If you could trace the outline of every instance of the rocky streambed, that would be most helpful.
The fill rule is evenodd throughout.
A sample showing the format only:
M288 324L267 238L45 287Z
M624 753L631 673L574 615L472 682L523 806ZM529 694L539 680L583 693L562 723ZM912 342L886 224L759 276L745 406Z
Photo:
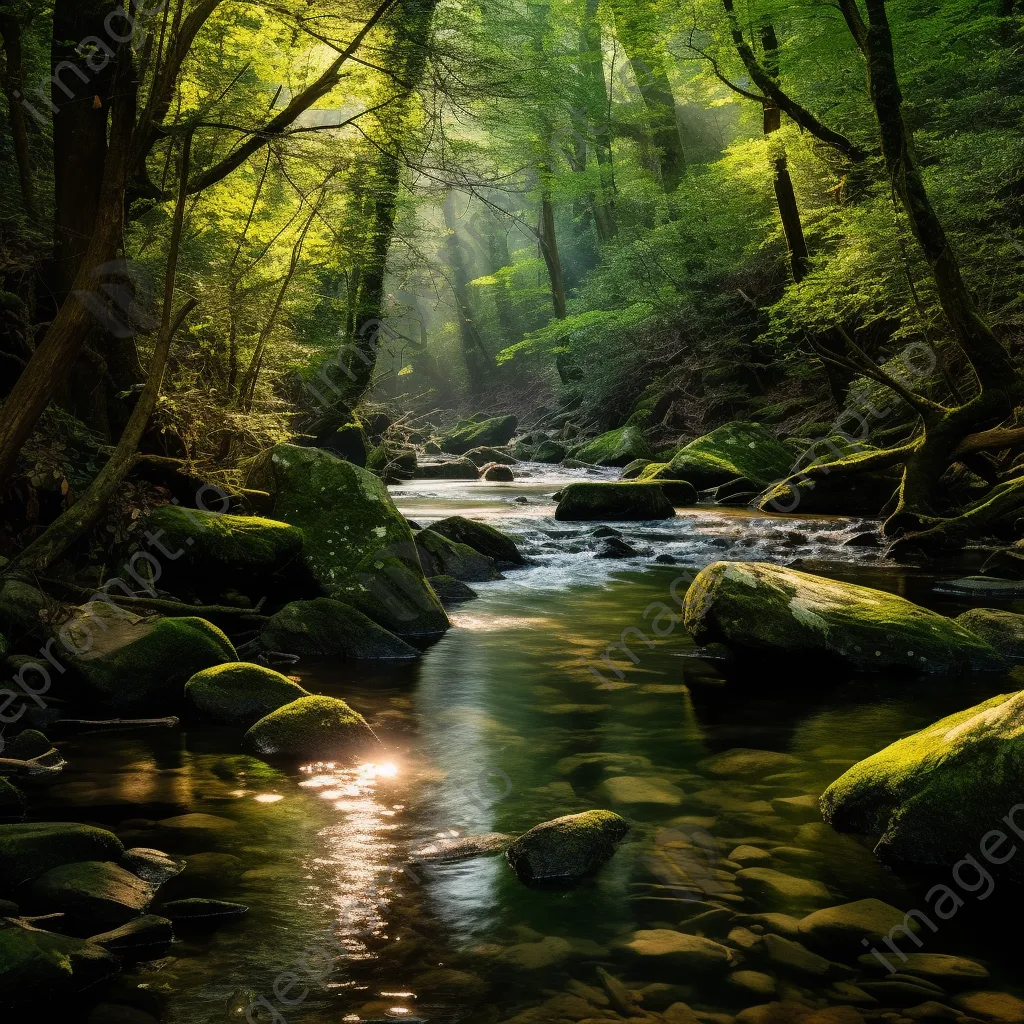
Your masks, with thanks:
M528 564L497 569L434 541L419 558L446 560L472 591L447 602L453 628L418 657L362 660L303 651L297 663L276 665L288 678L243 687L252 704L242 709L222 668L199 671L183 727L54 731L63 772L30 788L30 820L81 823L90 838L72 862L108 864L102 882L130 912L96 908L97 879L82 867L34 885L33 900L9 914L77 913L74 923L23 920L0 929L0 938L68 932L44 952L58 982L69 964L90 982L64 1013L91 1022L258 1020L664 1021L670 1023L1024 1020L1016 963L1015 833L999 820L1013 808L1015 704L997 696L1016 691L1011 660L978 631L943 625L948 672L915 675L894 655L905 637L897 615L881 611L875 635L889 638L884 666L832 660L777 644L764 609L757 629L743 633L705 613L707 637L684 627L681 603L697 571L716 561L787 564L898 595L949 616L994 600L936 593L936 575L883 565L868 520L778 517L696 508L659 522L556 521L552 492L601 474L527 467L515 482L424 481L391 489L400 510L420 528L462 514L515 534ZM343 762L302 746L285 762L258 745L279 736L274 721L247 740L246 727L311 698L343 701L374 735L364 753ZM883 756L879 751L951 715L930 745ZM316 608L277 619L275 637L294 643ZM784 592L808 623L831 599ZM26 971L10 980L39 1000L38 975ZM873 848L890 833L896 857L879 859ZM864 802L865 788L887 787L888 802ZM539 824L578 815L565 826L530 833ZM174 919L172 943L152 918ZM947 769L941 776L921 773L936 757ZM840 795L833 786L862 762ZM955 788L967 768L975 789ZM904 816L928 829L899 829ZM629 550L606 554L611 539Z

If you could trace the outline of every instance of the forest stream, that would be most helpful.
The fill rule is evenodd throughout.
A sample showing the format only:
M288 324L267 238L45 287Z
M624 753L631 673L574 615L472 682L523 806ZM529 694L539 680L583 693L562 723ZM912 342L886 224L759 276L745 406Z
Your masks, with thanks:
M212 726L81 733L61 746L74 771L51 786L34 809L36 816L97 822L118 832L127 846L155 846L188 857L185 871L165 884L163 899L202 896L243 902L249 915L214 932L180 935L167 956L129 971L94 1000L145 1008L176 1024L245 1018L261 1021L497 1021L544 1004L543 1020L584 1020L615 1009L616 978L644 995L645 1011L686 1002L703 1022L726 1021L746 1005L791 997L826 1006L872 998L845 981L854 971L823 974L811 963L774 979L755 963L730 981L622 949L622 936L638 929L678 928L708 912L698 932L719 937L758 910L801 917L817 909L872 897L906 910L921 906L931 880L917 873L900 878L881 867L866 841L838 834L822 823L816 802L822 790L857 760L959 708L1018 687L1001 678L906 680L888 676L825 678L796 664L724 667L663 616L658 637L651 626L659 603L674 609L692 573L723 555L783 563L799 559L823 574L895 592L950 614L963 609L933 594L934 576L884 563L873 546L846 543L875 524L840 517L769 516L722 508L689 508L666 522L615 524L640 555L619 561L594 558L596 523L556 523L551 494L566 482L602 474L523 464L514 483L415 480L391 489L398 508L421 526L455 513L492 523L520 539L530 564L473 587L480 595L452 610L453 628L416 662L388 670L371 663L302 660L291 670L308 690L343 698L365 716L387 750L379 760L344 768L317 763L289 773L237 754L236 734ZM537 822L592 808L611 808L626 817L632 829L603 871L569 890L526 887L499 855L442 863L423 853L438 841L494 833L519 834ZM978 958L993 975L980 985L991 992L1020 991L1011 893L993 867L994 896L986 902L967 895L960 914L921 936L921 951ZM753 863L772 867L790 881L768 903L745 892L735 872ZM913 982L893 1005L910 1005L930 983L939 1003L966 986L963 979ZM847 958L869 990L886 972L859 964ZM761 752L735 761L720 756L737 747ZM623 636L633 654L608 648ZM768 985L759 1000L748 989Z

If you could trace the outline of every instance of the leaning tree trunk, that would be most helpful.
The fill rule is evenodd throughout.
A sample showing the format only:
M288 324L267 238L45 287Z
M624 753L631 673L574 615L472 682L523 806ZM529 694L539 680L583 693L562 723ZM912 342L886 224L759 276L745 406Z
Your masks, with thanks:
M56 562L97 520L135 462L141 440L157 403L172 340L177 329L197 303L194 299L188 300L176 316L171 315L177 263L185 212L192 134L188 131L183 142L180 184L173 220L165 274L161 322L146 382L124 431L109 460L75 504L65 511L8 566L8 574L27 574L43 572Z
M94 314L82 300L82 295L98 300L98 270L115 257L121 241L126 172L135 113L136 83L131 46L126 44L118 48L116 80L108 151L104 169L101 199L89 246L79 266L73 291L61 304L52 323L0 410L0 488L9 479L21 448L33 430L39 417L67 378L90 332L96 324Z

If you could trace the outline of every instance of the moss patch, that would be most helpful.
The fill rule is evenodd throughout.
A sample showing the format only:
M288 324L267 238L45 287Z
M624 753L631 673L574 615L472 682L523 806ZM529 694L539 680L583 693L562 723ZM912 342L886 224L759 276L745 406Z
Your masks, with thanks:
M121 965L113 956L99 946L77 939L36 929L30 930L12 925L0 928L0 1002L7 1006L24 1004L41 1000L46 1005L59 998L73 995L118 973Z
M957 623L986 641L1006 658L1013 661L1024 661L1024 615L1002 610L982 608L974 608L956 617Z
M715 487L738 477L747 478L762 488L788 475L795 458L791 451L767 430L757 424L735 421L724 425L682 447L671 460L670 471L673 478L686 480L699 490Z
M417 650L349 605L325 597L308 601L291 602L264 624L260 640L264 650L303 656L339 656L356 659L402 660L419 657Z
M512 843L505 855L521 881L540 883L565 883L584 877L594 872L614 854L617 843L628 833L630 826L620 815L605 810L593 810L558 818L535 826Z
M653 457L653 453L646 441L640 428L634 425L628 425L606 433L575 449L572 454L574 459L593 465L613 467L624 467L638 459L649 459Z
M363 718L343 701L323 696L306 696L298 699L266 716L251 727L244 737L245 746L257 755L291 757L301 760L342 760L364 755L378 745L376 739Z
M376 476L320 450L281 444L274 449L272 459L278 490L274 514L304 531L304 560L327 596L351 605L399 636L429 636L441 633L450 626L441 604L425 580L411 530L394 505L383 483Z
M1014 840L1010 829L1000 822L1020 801L1024 783L1024 693L1003 694L946 718L889 746L850 769L827 789L820 801L823 816L836 830L880 837L876 851L887 863L953 864L969 852L977 853L979 841L992 829L1002 829ZM1016 857L998 871L1024 877L1024 861Z
M662 520L674 517L676 512L658 483L598 483L580 482L565 486L554 517L563 521L591 521L600 520L623 521L647 521Z
M450 454L461 455L479 447L497 447L507 444L513 436L518 426L518 421L515 416L509 415L462 422L442 439L441 446L443 451Z
M186 699L202 718L218 723L249 725L285 704L308 694L301 686L281 674L266 667L251 663L237 662L211 667L196 674L185 684Z
M237 652L224 633L206 620L196 617L150 619L142 636L118 649L107 651L100 656L75 659L75 667L106 703L115 708L174 707L181 701L185 682L201 669L238 660Z
M826 579L771 564L720 561L702 569L689 589L684 602L684 623L700 643L720 642L742 651L784 653L840 662L862 670L900 670L910 673L948 673L1002 669L1006 664L990 645L949 618L882 591Z
M117 860L124 854L124 847L118 838L106 830L82 824L45 822L0 825L0 886L9 891L22 882L33 879L55 867L68 863L92 860Z

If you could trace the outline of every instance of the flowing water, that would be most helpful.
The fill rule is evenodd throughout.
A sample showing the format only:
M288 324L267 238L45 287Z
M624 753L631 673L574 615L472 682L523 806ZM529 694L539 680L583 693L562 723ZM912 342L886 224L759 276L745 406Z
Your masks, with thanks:
M519 536L533 564L475 588L479 597L452 610L453 628L414 665L388 669L350 663L300 664L293 670L307 688L344 698L366 716L389 752L376 763L349 768L317 764L289 774L239 754L239 733L209 728L83 734L62 745L71 769L47 799L46 814L114 826L128 843L188 854L188 866L160 897L210 896L249 904L249 915L214 932L183 935L165 959L134 969L101 997L108 1003L130 1003L174 1024L240 1019L325 1023L372 1020L500 1021L544 1003L544 1011L522 1020L581 1020L610 1012L597 969L604 968L636 990L661 982L682 987L650 991L645 1004L659 1009L680 998L702 1012L728 1014L765 1000L721 982L630 959L618 943L635 928L676 927L709 903L742 912L768 910L795 914L871 895L903 908L922 907L928 879L899 879L880 868L865 842L831 833L808 801L854 762L914 729L1015 685L1004 680L825 679L797 664L747 666L739 679L697 651L674 615L693 571L720 557L804 562L832 575L892 590L934 605L929 576L887 568L874 547L845 544L874 524L841 519L770 517L718 509L685 510L668 523L617 525L639 554L623 561L594 559L596 524L557 524L551 495L568 477L528 466L531 475L510 484L418 481L393 490L401 511L421 525L454 513L486 520ZM491 832L518 833L543 820L594 807L614 808L634 826L614 857L598 874L573 890L527 889L498 855L438 865L415 855L436 840ZM993 970L986 988L1014 991L1016 894L996 878L996 894L984 903L970 897L956 919L925 935L924 951L976 955ZM742 844L770 851L772 868L826 887L758 906L738 886L729 853ZM738 746L783 754L739 775L709 758ZM780 973L778 994L822 998L830 983Z

